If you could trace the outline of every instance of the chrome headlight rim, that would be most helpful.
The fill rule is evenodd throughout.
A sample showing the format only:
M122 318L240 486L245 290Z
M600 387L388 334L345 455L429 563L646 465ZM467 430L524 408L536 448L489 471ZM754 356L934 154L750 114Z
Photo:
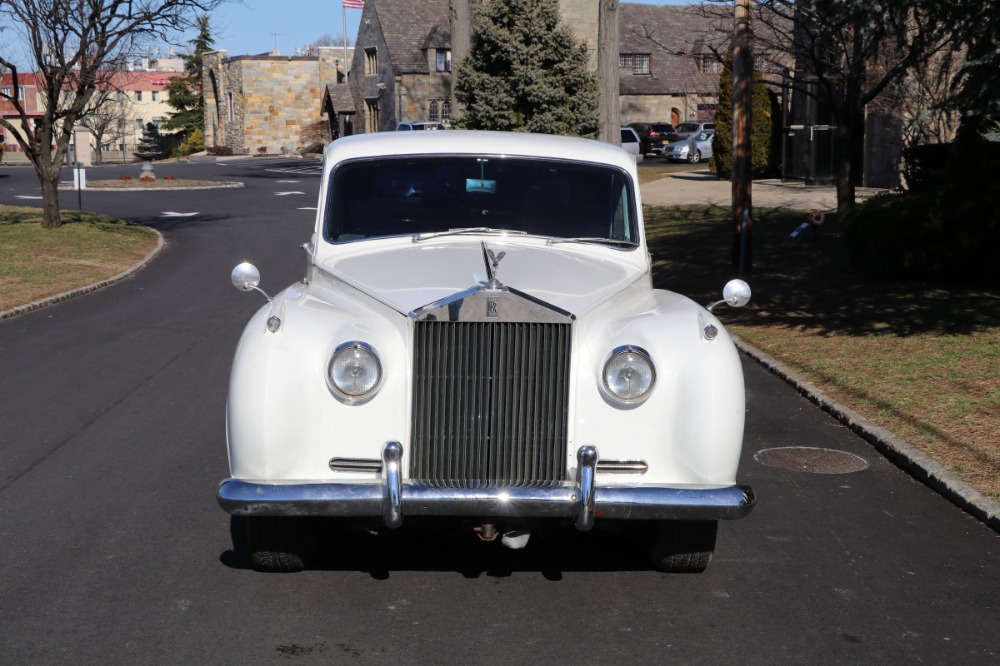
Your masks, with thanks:
M612 402L621 406L633 407L640 405L649 399L655 389L657 377L656 368L651 356L648 351L638 345L626 344L614 348L606 357L601 369L599 385L604 396ZM643 359L648 367L650 375L649 386L638 396L631 398L622 397L613 391L608 382L608 370L611 363L618 357L625 354L633 354Z
M353 340L338 345L334 350L326 367L325 378L328 388L337 398L348 404L358 404L368 401L378 393L382 385L384 376L383 368L380 356L372 345L360 340ZM336 384L333 378L334 365L342 354L352 350L361 350L371 358L377 373L377 378L370 388L363 393L353 394L344 390Z

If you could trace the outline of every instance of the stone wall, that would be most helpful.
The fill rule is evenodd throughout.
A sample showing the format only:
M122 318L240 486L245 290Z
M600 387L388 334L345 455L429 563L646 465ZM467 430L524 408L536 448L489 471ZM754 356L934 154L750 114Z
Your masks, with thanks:
M599 28L598 21L598 13L599 5L597 0L559 0L561 22L572 30L577 40L586 43L590 60L590 67L594 72L597 68L597 45Z
M336 78L335 58L323 53L320 57L250 56L227 58L224 50L204 55L206 108L206 146L227 146L236 154L291 154L304 143L300 134L308 125L323 121L320 104L326 83Z

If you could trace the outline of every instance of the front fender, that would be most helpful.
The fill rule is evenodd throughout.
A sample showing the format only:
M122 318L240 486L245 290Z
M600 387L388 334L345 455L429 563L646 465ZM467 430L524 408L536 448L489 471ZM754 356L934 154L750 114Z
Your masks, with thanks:
M277 295L272 303L260 309L247 324L236 351L231 374L227 412L227 433L231 475L237 479L270 481L322 479L330 478L329 460L333 457L377 457L384 443L405 434L407 348L405 342L406 318L369 299L307 285L296 284ZM332 354L338 345L356 340L367 342L377 351L383 365L383 382L376 396L366 403L349 405L333 394L326 384L326 369ZM273 314L282 320L278 331L269 331L265 323Z
M624 298L609 309L590 314L579 330L575 445L595 444L603 460L644 460L649 467L641 482L713 485L734 484L742 446L745 410L745 393L741 363L735 347L725 328L715 317L693 301L668 291L636 291L631 298ZM623 407L606 398L599 389L603 365L612 349L628 344L640 346L651 355L657 374L657 382L649 398L639 406ZM610 476L601 482L634 483L637 479L629 475ZM719 329L715 339L708 339L703 332L708 323Z

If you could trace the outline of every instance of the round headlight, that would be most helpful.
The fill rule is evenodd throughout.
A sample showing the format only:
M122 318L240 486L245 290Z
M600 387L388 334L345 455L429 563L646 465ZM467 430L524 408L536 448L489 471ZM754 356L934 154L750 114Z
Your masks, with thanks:
M622 403L633 404L643 401L648 397L655 383L655 369L647 351L632 345L615 349L603 368L602 381L605 394L611 399Z
M367 344L360 342L350 342L340 346L335 350L328 367L328 383L334 391L349 400L356 400L372 395L380 385L382 374L381 364L375 351Z

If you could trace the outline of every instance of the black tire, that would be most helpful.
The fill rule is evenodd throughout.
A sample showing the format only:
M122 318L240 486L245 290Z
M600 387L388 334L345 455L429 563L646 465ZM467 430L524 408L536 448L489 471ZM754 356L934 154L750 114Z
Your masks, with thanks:
M695 164L700 163L701 159L701 154L699 150L695 149L689 156L688 160L691 164Z
M650 561L657 571L676 573L699 573L704 571L711 561L715 548L718 525L718 521L666 521L657 523L653 526L649 550Z
M247 543L253 568L257 571L287 573L303 571L316 548L308 527L308 519L293 517L248 517L246 521Z

